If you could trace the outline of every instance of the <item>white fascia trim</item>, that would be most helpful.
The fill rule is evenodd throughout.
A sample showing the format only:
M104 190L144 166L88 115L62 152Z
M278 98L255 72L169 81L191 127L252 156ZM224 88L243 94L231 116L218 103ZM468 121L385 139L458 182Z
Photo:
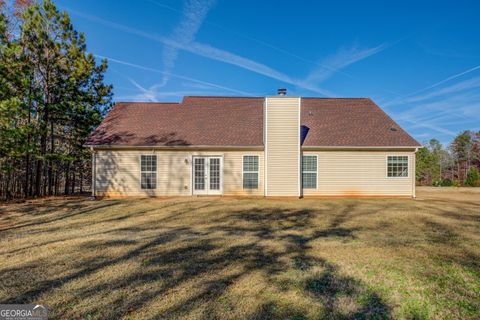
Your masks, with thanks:
M418 150L419 146L302 146L302 149L308 150L329 149L367 149L365 150L372 149L411 149Z

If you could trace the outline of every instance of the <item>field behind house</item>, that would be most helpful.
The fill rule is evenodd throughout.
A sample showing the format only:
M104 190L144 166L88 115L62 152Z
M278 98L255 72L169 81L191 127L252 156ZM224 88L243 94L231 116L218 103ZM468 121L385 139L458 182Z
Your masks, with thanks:
M42 200L0 207L0 303L41 303L49 306L51 318L96 319L184 319L380 319L384 318L415 319L480 319L480 192L473 189L451 189L419 188L417 200L393 199L312 199L288 200L199 198L195 199L115 199L96 201L81 198Z

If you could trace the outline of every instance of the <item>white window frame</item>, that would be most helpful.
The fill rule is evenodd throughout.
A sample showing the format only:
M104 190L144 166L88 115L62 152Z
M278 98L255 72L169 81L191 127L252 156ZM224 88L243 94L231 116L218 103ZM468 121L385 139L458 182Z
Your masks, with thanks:
M158 186L158 156L155 154L142 154L139 156L140 172L140 189L143 190L156 190ZM155 156L156 160L156 168L155 166L156 171L142 171L142 156ZM155 173L155 188L142 188L142 173Z
M300 162L301 170L301 186L302 190L305 189L309 190L313 190L318 189L318 173L319 169L318 160L318 155L314 154L302 154L301 157L301 164ZM304 188L303 185L303 173L315 173L316 175L316 181L315 188ZM304 156L311 157L315 157L316 169L316 171L304 171L303 166L303 158Z
M242 190L258 190L260 187L260 157L259 155L251 154L246 154L242 155ZM244 188L244 173L256 173L257 175L257 188ZM257 159L257 171L244 171L244 158L246 157L256 157Z
M402 154L403 155L394 154L391 154L387 155L385 160L386 162L385 174L387 179L405 179L410 178L410 171L411 167L410 162L410 155L406 155ZM390 157L407 157L407 176L389 176L388 173L388 158Z

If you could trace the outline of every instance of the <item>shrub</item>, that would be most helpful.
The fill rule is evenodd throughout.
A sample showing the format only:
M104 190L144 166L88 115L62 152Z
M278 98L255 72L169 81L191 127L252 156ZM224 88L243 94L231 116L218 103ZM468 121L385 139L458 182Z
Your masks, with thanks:
M447 178L446 178L442 180L441 185L442 186L448 187L453 185L451 184L453 184L451 180Z
M440 180L435 180L432 182L432 186L439 187L443 186L442 185L442 181Z
M453 187L461 187L461 184L459 180L454 180L452 184Z
M465 185L469 186L474 187L477 181L480 180L480 173L477 167L470 167L467 173L467 176L465 181Z

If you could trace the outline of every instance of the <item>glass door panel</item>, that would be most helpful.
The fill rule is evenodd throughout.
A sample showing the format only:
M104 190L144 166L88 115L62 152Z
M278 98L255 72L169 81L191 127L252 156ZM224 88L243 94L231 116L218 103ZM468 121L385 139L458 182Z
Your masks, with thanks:
M209 189L212 191L220 191L221 173L221 171L220 158L209 158Z

